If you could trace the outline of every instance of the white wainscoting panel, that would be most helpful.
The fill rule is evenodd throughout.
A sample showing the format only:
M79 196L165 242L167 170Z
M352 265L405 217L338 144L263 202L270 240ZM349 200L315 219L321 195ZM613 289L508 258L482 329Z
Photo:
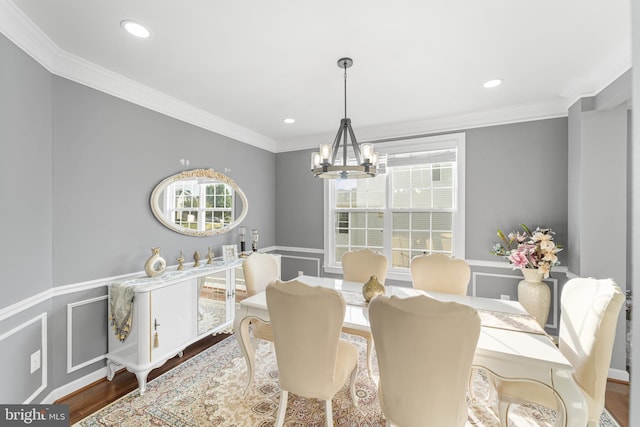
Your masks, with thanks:
M105 358L107 354L103 354L74 366L73 363L73 312L74 308L85 305L107 300L108 295L98 297L67 304L67 353L66 357L67 361L67 373L70 373L92 364Z
M41 356L41 364L40 368L41 374L41 384L22 404L28 404L47 387L47 368L48 364L47 351L47 313L45 312L31 319L0 336L0 341L1 341L23 330L29 326L39 321L41 322L41 344L40 348ZM11 369L11 367L6 367L6 366L1 369Z

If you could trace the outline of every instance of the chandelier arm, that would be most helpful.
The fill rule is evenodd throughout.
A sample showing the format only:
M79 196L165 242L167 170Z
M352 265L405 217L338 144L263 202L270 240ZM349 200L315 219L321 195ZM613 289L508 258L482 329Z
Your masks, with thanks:
M335 164L340 144L341 137L343 133L344 129L343 127L342 120L338 131L333 142L331 150L332 155L331 158L331 165Z
M358 144L353 130L349 121L347 128L350 136L352 148L356 157L356 160L358 164L362 164L363 161L361 151ZM346 146L346 140L345 142L345 148Z

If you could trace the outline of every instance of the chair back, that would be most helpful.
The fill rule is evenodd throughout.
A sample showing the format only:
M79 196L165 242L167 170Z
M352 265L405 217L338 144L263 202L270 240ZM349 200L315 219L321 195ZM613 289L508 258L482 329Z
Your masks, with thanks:
M268 284L273 281L280 279L280 270L278 260L276 256L269 254L254 252L244 260L242 265L247 291L247 296L251 296L256 294L265 290Z
M589 406L591 419L598 419L604 407L606 385L619 313L625 301L624 295L619 287L610 279L574 278L565 283L561 296L561 312L559 338L559 348L575 368L574 375L575 380L592 401Z
M414 257L411 261L410 268L413 286L414 288L429 291L462 295L466 295L471 272L468 263L461 259L455 259L443 254L421 255Z
M345 301L341 294L335 290L316 286L310 286L296 280L286 282L277 281L268 285L266 290L267 308L270 316L279 375L280 388L298 395L326 400L330 398L344 385L344 376L338 385L335 380L336 359L339 339L346 308Z
M364 283L368 281L371 275L376 275L379 282L384 284L386 278L388 266L388 262L385 256L378 252L368 249L363 249L347 252L343 255L342 259L343 279L349 281Z
M480 319L475 309L468 306L452 302L441 302L423 295L401 299L394 296L378 296L369 303L369 318L376 349L380 376L378 393L383 413L392 424L405 427L420 426L464 426L468 416L466 394L472 362L480 332Z

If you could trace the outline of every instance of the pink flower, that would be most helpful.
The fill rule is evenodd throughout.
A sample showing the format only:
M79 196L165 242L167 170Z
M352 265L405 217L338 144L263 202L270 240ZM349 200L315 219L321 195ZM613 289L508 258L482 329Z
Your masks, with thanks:
M519 250L515 250L510 253L508 260L513 264L514 269L519 268L525 268L528 263L528 259L526 255L525 251Z

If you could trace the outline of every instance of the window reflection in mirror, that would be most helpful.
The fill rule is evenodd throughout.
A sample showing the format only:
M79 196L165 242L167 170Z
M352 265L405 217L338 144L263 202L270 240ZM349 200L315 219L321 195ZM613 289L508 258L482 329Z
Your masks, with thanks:
M184 234L198 236L210 236L228 231L240 223L246 217L248 206L246 197L240 188L228 177L211 169L198 169L189 171L185 171L167 178L157 185L151 196L151 207L154 214L163 224L174 231Z

